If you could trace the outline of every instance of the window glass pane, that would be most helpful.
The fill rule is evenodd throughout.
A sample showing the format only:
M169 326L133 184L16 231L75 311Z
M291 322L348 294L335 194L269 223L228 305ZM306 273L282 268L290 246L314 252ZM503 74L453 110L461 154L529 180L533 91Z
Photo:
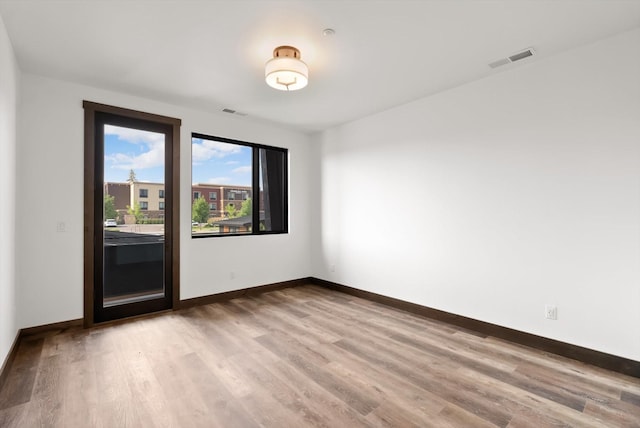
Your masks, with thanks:
M252 190L252 158L253 148L247 145L218 141L214 139L192 137L192 191L194 195L192 206L192 222L201 225L192 229L192 236L198 236L236 234L248 234L253 232L253 222L251 198Z

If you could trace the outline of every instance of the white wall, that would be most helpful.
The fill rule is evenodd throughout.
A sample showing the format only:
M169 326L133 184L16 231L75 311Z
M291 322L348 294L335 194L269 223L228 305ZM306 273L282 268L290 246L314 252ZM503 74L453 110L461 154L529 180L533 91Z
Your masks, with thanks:
M311 268L310 251L308 173L309 153L308 136L240 118L231 117L223 113L211 114L85 86L24 74L22 78L20 121L20 144L18 150L18 224L17 267L19 314L19 328L81 318L83 314L83 99L182 119L181 138L181 299L189 298L309 276ZM290 234L282 235L191 239L191 187L191 131L288 148L290 156ZM65 222L66 232L56 232L57 222ZM229 276L233 269L235 278Z
M18 329L16 323L16 303L15 292L16 288L15 273L15 201L16 171L15 167L16 153L16 130L17 126L16 115L18 99L19 73L13 51L2 18L0 17L0 165L0 313L0 368L3 363L15 338Z
M320 159L315 168L314 192L320 196L314 203L314 275L319 278L640 361L640 138L640 29L537 62L521 65L482 80L324 132L315 138L312 157ZM558 321L545 320L543 316L545 303L558 305Z

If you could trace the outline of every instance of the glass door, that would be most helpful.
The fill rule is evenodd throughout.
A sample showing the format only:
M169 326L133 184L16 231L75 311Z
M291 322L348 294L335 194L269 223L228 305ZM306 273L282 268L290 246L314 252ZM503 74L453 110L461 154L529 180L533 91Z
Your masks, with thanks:
M94 263L94 323L172 308L171 266L172 244L171 240L172 210L172 193L166 183L171 182L171 157L172 127L165 124L107 113L95 113L95 124Z

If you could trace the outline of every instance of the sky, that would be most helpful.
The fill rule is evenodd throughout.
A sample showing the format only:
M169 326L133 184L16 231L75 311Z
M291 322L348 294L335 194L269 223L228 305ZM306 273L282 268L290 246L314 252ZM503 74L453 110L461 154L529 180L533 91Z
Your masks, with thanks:
M162 183L164 164L164 134L110 125L105 125L104 132L105 153L104 160L104 182L126 182L129 177L129 171L133 168L137 181ZM191 142L192 156L192 183L202 183L251 186L251 147L230 144L211 140L193 138Z
M192 138L192 183L200 183L251 186L251 159L252 151L251 147L225 143L211 140Z

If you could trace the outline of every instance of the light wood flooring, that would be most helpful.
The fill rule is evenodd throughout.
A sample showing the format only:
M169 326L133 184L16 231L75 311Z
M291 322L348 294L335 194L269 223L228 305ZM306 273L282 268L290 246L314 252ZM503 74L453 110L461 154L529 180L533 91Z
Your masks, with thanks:
M0 427L7 427L328 427L560 427L640 427L640 380L447 325L352 296L310 285L281 290L88 330L74 328L24 339L0 396Z

